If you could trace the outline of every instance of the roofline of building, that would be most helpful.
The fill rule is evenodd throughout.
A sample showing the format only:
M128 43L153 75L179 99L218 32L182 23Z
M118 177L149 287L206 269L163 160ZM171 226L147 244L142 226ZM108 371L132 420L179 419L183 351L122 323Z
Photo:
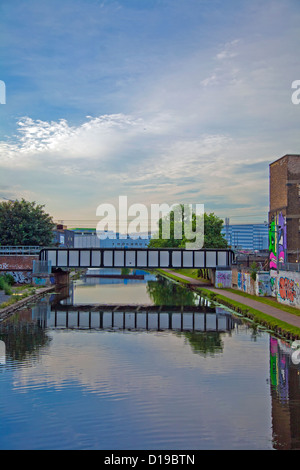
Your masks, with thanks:
M300 154L287 154L281 157L269 164L269 166L270 166L285 158L286 157L300 157Z

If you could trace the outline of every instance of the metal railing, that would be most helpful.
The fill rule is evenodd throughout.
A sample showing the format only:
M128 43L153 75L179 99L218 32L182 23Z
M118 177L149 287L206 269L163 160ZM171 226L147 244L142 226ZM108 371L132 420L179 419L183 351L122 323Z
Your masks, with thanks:
M279 263L279 270L292 271L300 271L300 263Z
M38 255L43 248L44 247L38 246L0 246L0 255Z
M50 274L51 272L51 262L47 261L33 260L33 274L36 275L43 275Z

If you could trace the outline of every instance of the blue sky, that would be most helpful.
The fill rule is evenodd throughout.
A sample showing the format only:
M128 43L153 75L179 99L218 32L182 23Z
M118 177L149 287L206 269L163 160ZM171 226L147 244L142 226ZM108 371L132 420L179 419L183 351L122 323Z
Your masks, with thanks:
M300 153L299 137L300 107L291 103L292 82L300 78L298 45L300 37L300 5L298 0L247 1L243 0L84 0L2 0L0 8L0 79L6 83L6 105L0 105L0 196L13 199L22 197L44 204L54 219L67 222L96 220L96 208L103 202L117 205L119 195L127 195L129 203L204 203L205 210L230 219L231 223L262 222L268 217L268 165L286 153Z

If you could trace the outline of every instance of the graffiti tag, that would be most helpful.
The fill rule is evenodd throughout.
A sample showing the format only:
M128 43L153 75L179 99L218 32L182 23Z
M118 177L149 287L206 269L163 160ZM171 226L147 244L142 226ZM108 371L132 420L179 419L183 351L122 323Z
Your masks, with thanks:
M280 297L284 300L288 300L293 303L296 296L295 283L294 281L287 278L281 277L279 280L279 291Z
M14 278L14 281L18 284L31 284L32 280L31 275L32 277L32 273L30 271L26 272L12 271L7 274L11 274Z

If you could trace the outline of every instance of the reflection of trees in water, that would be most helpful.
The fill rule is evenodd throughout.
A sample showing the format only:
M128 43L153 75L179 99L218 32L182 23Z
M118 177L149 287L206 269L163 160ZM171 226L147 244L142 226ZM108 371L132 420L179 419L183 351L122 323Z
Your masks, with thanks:
M51 339L46 334L44 329L43 329L37 324L33 322L19 320L13 317L0 324L0 339L5 343L6 351L6 359L10 359L14 361L24 361L24 359L33 358L37 358L39 354L40 349L50 344Z
M179 334L184 336L190 344L192 348L193 352L199 354L203 356L213 356L214 354L223 352L223 343L221 338L221 334L218 332L183 332Z
M147 292L150 297L153 301L155 305L161 305L180 306L187 305L191 306L196 305L197 301L197 297L195 293L186 288L172 282L163 277L159 277L157 281L148 281L147 286Z

